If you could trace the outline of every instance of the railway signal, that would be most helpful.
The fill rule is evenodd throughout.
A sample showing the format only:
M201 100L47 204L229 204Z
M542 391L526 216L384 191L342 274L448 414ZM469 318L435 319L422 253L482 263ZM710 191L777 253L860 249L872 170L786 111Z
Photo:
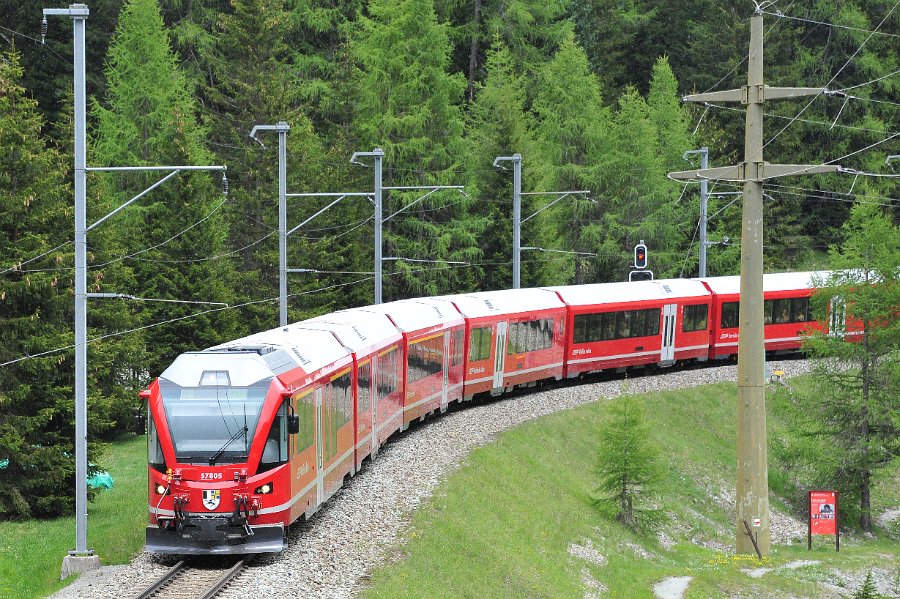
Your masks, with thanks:
M642 240L634 248L634 267L638 269L646 269L648 265L647 247Z
M634 269L629 272L628 281L646 281L653 280L654 276L653 272L647 268L648 264L648 250L646 245L642 239L639 244L635 245L634 250L634 259L633 263Z

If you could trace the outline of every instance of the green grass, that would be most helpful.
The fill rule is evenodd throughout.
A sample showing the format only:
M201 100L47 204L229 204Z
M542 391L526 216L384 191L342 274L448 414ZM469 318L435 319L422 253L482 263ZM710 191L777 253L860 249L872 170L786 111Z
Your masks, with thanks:
M794 570L776 570L754 580L739 571L759 564L696 545L690 539L733 545L732 523L711 492L734 483L734 386L718 385L691 390L648 395L641 398L669 475L662 485L662 507L670 515L664 530L678 544L670 551L660 546L655 537L636 535L600 514L591 504L592 476L597 434L607 403L600 402L531 422L503 434L494 444L474 451L461 469L442 483L434 497L416 513L405 542L392 563L375 571L367 597L580 597L584 595L583 578L585 571L619 597L652 597L652 585L670 575L695 577L686 597L817 595L816 580L828 580L833 569L864 571L867 567L897 568L898 552L896 541L843 536L841 554L835 554L825 538L817 539L812 552L807 552L805 538L791 546L775 546L766 568L796 560L817 559L821 564ZM96 551L104 565L128 562L143 546L146 517L146 438L130 437L110 446L102 462L116 480L114 489L101 492L89 508L88 546ZM45 597L71 582L58 580L62 559L74 545L74 517L46 521L0 522L0 597ZM792 435L786 423L792 412L786 395L769 396L770 489L785 496L772 504L786 509L799 473L780 468L796 455L813 457L824 449L803 436ZM877 509L900 505L900 463L879 474L873 501ZM609 560L601 567L569 555L570 544L589 545ZM638 548L651 554L650 560L637 556Z
M841 552L836 554L825 538L817 538L812 552L807 552L805 534L790 546L773 546L771 558L762 563L714 547L734 546L733 523L715 493L734 485L735 385L723 384L641 397L668 476L662 484L660 502L667 516L662 529L677 544L670 550L660 545L656 536L635 534L599 512L591 503L596 439L608 402L599 402L534 421L502 434L494 444L474 450L460 469L441 485L433 498L416 512L403 545L390 563L374 571L366 597L583 597L585 574L604 585L613 597L653 597L652 586L668 576L693 576L687 597L752 596L822 596L816 580L834 580L833 569L865 571L869 566L897 570L898 550L896 542L886 538L874 540L843 536ZM900 469L893 467L879 484L879 505L900 505ZM770 397L770 430L789 446L794 443L780 418L785 397ZM569 554L571 544L592 547L608 560L599 566ZM791 472L780 472L770 459L770 477L780 480L781 489L790 489ZM819 560L820 564L796 569L777 569L794 560ZM776 568L759 579L748 577L741 569L760 567ZM787 501L775 500L773 506L788 508ZM637 555L641 550L650 554L649 559ZM699 540L714 548L698 546Z
M103 565L127 563L143 546L147 513L146 498L146 438L129 436L126 440L110 445L101 461L104 467L114 477L114 488L100 492L88 509L88 547L98 554ZM69 584L73 579L59 580L61 566L64 556L75 547L75 516L44 521L0 522L0 597L33 598L44 597Z

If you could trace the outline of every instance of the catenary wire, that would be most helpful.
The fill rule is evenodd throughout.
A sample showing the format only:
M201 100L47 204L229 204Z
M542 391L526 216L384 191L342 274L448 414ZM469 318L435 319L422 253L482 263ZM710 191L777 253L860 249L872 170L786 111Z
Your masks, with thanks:
M822 121L818 121L809 119L798 118L794 118L782 115L772 113L764 112L764 116L784 120L792 120L803 123L824 126L830 128L839 128L858 131L869 132L880 135L890 134L895 132L849 125L833 124ZM728 111L744 113L744 109L712 103L703 103L710 107Z
M219 312L265 303L272 303L279 301L280 297L272 297L259 300L254 300L219 308L214 308L126 330L97 336L87 340L88 344L103 340L157 327L175 322L191 319L207 314ZM288 294L287 297L298 297L326 291L337 288L354 285L375 279L370 276L348 282L330 285L310 290ZM9 366L27 360L57 353L74 348L76 344L70 344L35 354L25 356L5 362L0 363L0 367ZM409 272L415 273L424 271L443 270L450 268L478 266L475 264L467 264L465 265L450 265L421 269L413 269ZM387 277L399 276L402 272L387 273ZM498 263L501 264L509 264L510 262ZM545 262L551 260L541 260Z
M844 92L863 87L882 80L891 77L895 75L900 74L900 70L897 70L880 77L867 82L844 88L835 91Z
M2 271L0 271L0 275L13 271L25 272L20 267L35 261L45 256L66 246L75 243L72 241L67 241L43 253L23 261L18 262L17 264Z
M867 37L847 60L823 87L823 89L814 95L787 124L764 144L760 151L762 151L772 143L785 131L792 125L794 121L804 114L809 107L820 97L824 94L824 90L828 87L853 60L862 50L873 36L887 20L900 3L900 0L897 1L879 23L873 31L871 31Z
M850 30L865 33L882 35L888 37L900 38L900 35L884 32L870 30L849 26L835 24L827 22L821 21L784 14L782 11L772 12L761 10L760 13L781 18L799 21L807 23L842 29Z

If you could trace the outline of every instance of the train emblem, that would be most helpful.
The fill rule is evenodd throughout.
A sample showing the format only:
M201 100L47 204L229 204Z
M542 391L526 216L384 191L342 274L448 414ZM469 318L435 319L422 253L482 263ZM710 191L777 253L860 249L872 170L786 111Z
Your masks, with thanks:
M203 504L207 509L211 511L216 509L219 505L220 501L220 490L203 490L202 495L202 500Z

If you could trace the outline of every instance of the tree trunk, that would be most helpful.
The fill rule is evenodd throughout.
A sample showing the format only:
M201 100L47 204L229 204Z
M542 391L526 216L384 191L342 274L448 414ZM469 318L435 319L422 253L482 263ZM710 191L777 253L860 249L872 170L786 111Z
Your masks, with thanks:
M473 24L474 28L471 39L470 50L468 76L467 97L470 104L474 98L474 84L476 76L477 64L477 57L479 49L480 35L480 22L481 0L475 0Z
M870 366L870 357L869 320L863 319L863 345L864 349L862 369L862 397L863 403L861 417L861 435L863 458L863 467L861 487L861 504L860 525L862 532L871 533L872 526L870 498L870 479L871 471L868 457L869 429L869 400L871 371Z

